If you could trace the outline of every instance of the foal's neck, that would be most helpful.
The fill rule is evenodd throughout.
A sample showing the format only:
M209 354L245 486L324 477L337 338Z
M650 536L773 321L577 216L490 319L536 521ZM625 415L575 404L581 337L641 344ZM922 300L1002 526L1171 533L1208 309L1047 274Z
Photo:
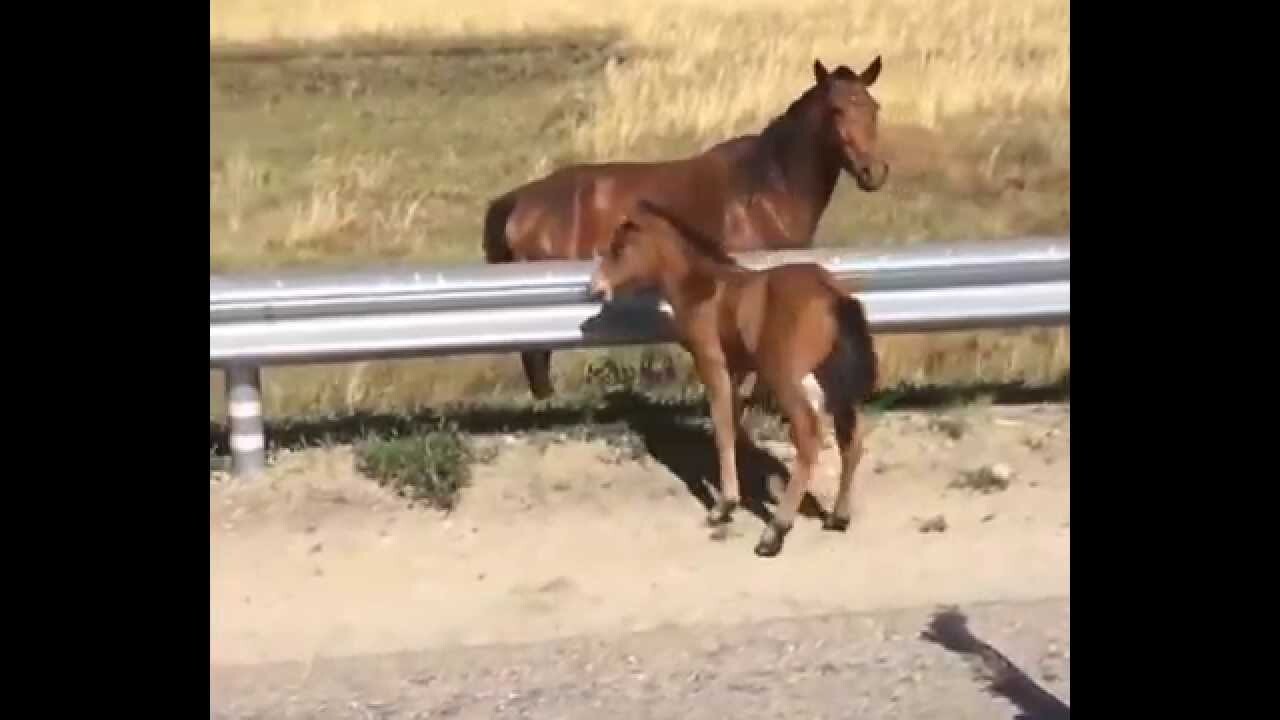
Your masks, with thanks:
M673 309L679 315L706 299L706 290L714 287L730 275L746 271L741 265L708 257L685 240L668 237L661 250L664 269L658 283L660 293Z

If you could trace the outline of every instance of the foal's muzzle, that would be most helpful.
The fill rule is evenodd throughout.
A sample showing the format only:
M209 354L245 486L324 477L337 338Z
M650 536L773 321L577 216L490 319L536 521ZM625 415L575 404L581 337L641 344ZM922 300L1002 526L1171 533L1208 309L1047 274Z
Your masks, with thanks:
M592 273L589 284L588 294L593 299L603 300L608 303L612 298L612 287L599 271Z

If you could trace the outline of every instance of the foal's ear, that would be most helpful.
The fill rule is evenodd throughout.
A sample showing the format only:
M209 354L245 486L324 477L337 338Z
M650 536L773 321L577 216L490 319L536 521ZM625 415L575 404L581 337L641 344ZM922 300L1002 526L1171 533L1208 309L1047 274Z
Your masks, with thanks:
M816 84L822 84L826 80L829 74L827 69L820 59L815 59L814 64L814 73Z
M880 74L882 66L881 56L877 55L876 57L863 72L859 74L859 78L864 86L868 87L872 86Z

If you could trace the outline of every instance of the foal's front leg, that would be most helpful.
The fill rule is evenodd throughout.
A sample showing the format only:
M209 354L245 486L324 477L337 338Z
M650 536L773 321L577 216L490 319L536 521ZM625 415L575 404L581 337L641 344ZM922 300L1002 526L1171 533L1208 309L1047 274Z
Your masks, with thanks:
M709 525L716 526L728 522L741 500L736 465L735 442L739 421L735 387L722 357L703 355L695 355L695 364L706 388L711 411L714 433L719 459L721 497L712 508L708 517Z

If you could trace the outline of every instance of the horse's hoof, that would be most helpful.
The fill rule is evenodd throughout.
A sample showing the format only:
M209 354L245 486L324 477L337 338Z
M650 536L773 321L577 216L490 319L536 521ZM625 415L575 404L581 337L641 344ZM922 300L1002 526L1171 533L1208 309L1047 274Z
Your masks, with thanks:
M738 504L737 502L731 501L719 501L708 514L707 519L708 526L717 527L726 524L732 520L732 515Z
M850 524L850 518L833 515L826 516L823 523L824 530L843 533L846 532Z
M771 522L766 525L764 531L754 550L756 555L762 557L774 557L780 553L786 536L790 529L789 527L781 527Z
M754 547L754 553L760 557L775 557L780 553L782 545L781 541L775 542L769 542L762 540Z

